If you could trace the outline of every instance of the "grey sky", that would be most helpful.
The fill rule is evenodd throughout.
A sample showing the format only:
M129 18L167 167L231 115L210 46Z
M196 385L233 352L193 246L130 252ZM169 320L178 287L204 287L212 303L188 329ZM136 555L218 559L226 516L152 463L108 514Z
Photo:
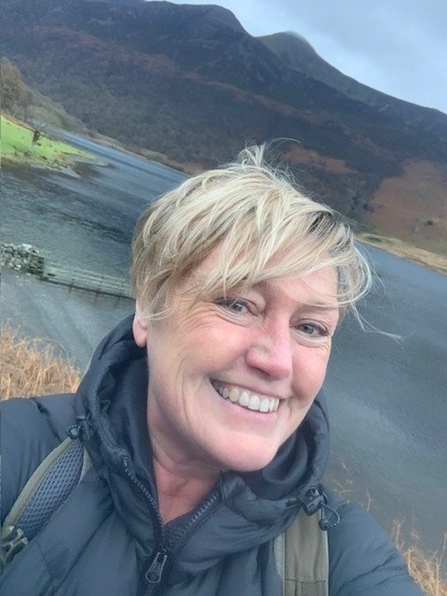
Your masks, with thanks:
M305 37L322 58L341 71L361 82L395 97L421 105L438 109L447 114L447 0L223 0L216 2L206 2L198 0L188 0L187 4L218 4L232 11L249 34L257 36L283 31L293 31ZM187 3L174 0L178 4Z

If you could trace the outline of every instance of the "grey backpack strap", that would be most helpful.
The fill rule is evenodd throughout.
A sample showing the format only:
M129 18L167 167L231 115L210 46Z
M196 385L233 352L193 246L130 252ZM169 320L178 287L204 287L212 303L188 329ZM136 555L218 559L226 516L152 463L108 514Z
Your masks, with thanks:
M92 462L80 441L76 439L67 438L44 459L29 479L22 490L5 519L1 529L1 557L2 569L6 566L12 559L40 530L63 504L91 466Z
M283 596L328 596L329 559L328 554L328 539L326 531L321 530L319 523L321 511L309 516L301 509L292 525L283 533L276 538L274 548L278 569L283 581Z

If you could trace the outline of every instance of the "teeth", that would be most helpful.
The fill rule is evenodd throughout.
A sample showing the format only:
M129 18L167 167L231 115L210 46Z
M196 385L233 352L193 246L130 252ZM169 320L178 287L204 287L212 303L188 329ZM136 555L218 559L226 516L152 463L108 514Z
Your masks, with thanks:
M250 398L249 397L248 409L256 411L260 411L260 399L258 395L252 394Z
M262 399L260 403L260 412L266 413L270 411L270 399L266 397Z
M248 392L247 391L243 391L241 394L239 399L238 402L241 406L248 407L250 402L250 396Z
M239 393L237 389L233 388L230 392L229 390L229 397L231 402L235 403L239 401ZM224 395L226 390L228 393L228 389L224 389L224 393L223 391Z
M230 389L221 386L213 382L213 386L218 393L225 399L229 399L233 403L237 403L241 406L249 409L253 411L258 411L262 413L269 413L278 411L280 401L278 398L268 397L250 393L246 390L241 391L234 387Z

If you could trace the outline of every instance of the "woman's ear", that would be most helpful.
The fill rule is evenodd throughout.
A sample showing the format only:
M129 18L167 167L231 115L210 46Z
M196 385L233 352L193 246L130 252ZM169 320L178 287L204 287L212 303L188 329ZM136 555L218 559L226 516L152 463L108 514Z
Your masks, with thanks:
M133 321L132 327L134 339L136 344L140 347L145 347L147 342L148 324L147 318L142 315L137 302L136 310Z

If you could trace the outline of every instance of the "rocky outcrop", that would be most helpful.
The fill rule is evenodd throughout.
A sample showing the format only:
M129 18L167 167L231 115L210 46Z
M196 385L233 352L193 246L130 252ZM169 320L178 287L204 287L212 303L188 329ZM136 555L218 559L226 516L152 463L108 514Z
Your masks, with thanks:
M42 277L44 273L44 259L39 253L38 249L29 244L24 243L17 245L2 242L0 245L1 253L0 263L2 267L5 266L17 271L28 273Z

